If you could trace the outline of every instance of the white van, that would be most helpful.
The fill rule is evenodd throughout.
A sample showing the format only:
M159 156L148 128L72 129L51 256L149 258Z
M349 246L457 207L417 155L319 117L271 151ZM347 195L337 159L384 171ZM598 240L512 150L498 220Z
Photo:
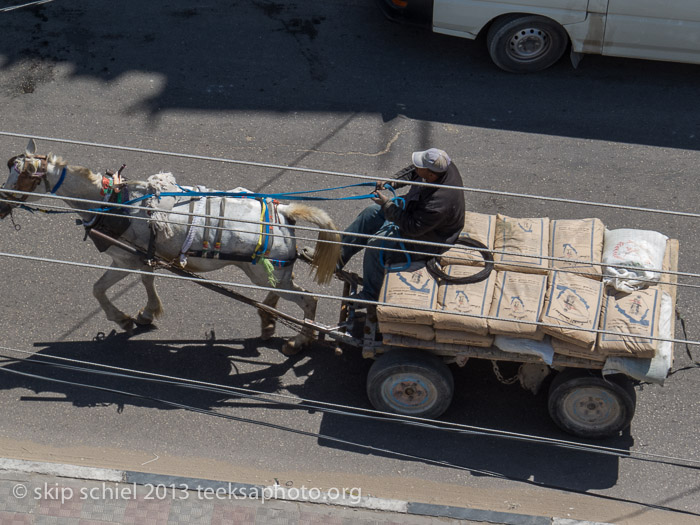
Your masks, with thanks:
M393 20L426 26L439 33L471 39L485 33L488 50L495 64L509 72L529 72L542 70L557 62L570 44L574 63L585 53L700 64L700 0L412 0L378 0L385 14Z

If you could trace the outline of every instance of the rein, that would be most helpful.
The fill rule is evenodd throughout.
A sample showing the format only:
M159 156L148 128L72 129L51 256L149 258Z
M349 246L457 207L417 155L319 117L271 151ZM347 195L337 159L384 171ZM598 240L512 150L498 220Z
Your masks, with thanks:
M372 199L374 193L344 197L327 197L311 196L310 194L360 187L377 187L375 182L367 182L322 189L268 194L264 193L216 191L197 191L181 187L181 192L164 192L156 194L151 193L129 200L120 190L127 185L122 182L120 175L125 166L124 164L116 173L108 171L106 176L103 176L101 194L105 202L111 202L131 206L154 197L158 200L162 197L188 197L200 199L204 197L243 198L254 198L262 203L261 218L261 228L258 242L252 257L253 264L260 261L264 264L268 261L274 266L287 266L287 261L270 261L267 257L271 249L272 237L272 225L277 215L277 206L280 200L305 201L346 201ZM37 179L30 192L34 190L42 179L51 195L55 194L64 182L66 170L64 165L59 179L53 188L48 189L47 173L47 161L45 156L36 156L42 163L44 170L33 175L25 172L19 173ZM198 255L210 258L225 258L224 254L219 254L220 240L214 242L214 250L209 251L208 246ZM387 183L384 187L393 193L392 200L405 209L405 199L396 196L396 190ZM100 215L95 215L90 221L79 221L87 230L96 226ZM114 213L113 206L87 209L86 212ZM181 253L181 264L186 261L186 255L194 255L187 246ZM76 211L47 211L45 213L72 213ZM410 254L407 254L406 266L411 264ZM28 195L21 200L12 199L24 203ZM405 252L404 242L400 242L401 247ZM34 211L23 204L22 208ZM156 239L152 239L149 244L153 244ZM15 164L12 169L18 171ZM386 266L382 258L382 266ZM149 252L153 251L149 246Z
M154 197L209 197L246 198L288 200L329 201L360 200L372 198L372 194L333 198L327 197L301 196L313 193L317 193L357 187L376 187L376 184L372 182L316 190L310 190L294 192L276 193L269 194L265 193L241 192L211 191L196 191L183 189L181 192L164 192L157 195L153 194L147 194L124 203L126 205L132 205L141 201Z

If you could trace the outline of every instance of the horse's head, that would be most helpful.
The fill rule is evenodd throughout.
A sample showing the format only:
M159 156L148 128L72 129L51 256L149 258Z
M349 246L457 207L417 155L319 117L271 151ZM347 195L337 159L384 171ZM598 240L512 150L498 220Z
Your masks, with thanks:
M31 138L23 155L15 156L8 160L9 177L3 185L1 190L14 190L26 192L34 192L43 179L44 186L48 186L47 177L47 155L36 155L36 142ZM12 209L22 203L39 198L24 194L15 194L0 190L0 196L3 200L0 204L0 219L9 215Z

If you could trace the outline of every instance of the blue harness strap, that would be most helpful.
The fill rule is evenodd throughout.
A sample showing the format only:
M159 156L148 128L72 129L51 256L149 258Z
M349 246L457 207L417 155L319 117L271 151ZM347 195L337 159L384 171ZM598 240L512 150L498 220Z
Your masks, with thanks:
M252 257L252 263L254 264L262 258L266 258L271 249L271 242L270 242L272 230L272 206L274 206L273 202L268 202L264 199L259 199L262 207L261 218L261 228L260 237Z
M55 194L58 189L60 188L64 181L66 176L66 167L64 166L61 172L59 179L52 189L50 191L51 194Z

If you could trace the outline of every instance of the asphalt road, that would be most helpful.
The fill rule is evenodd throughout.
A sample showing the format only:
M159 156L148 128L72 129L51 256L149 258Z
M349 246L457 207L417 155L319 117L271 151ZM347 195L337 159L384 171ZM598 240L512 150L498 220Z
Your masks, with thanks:
M481 189L695 213L700 144L698 66L586 56L577 70L565 60L539 75L511 76L493 67L481 43L463 41L388 23L370 0L239 1L89 2L58 0L44 5L0 14L0 131L4 132L385 177L409 163L412 150L435 146L448 150L464 176L469 210L526 217L577 218L600 217L609 228L650 228L680 240L680 271L699 274L695 218L480 193ZM282 482L356 483L372 494L527 513L551 510L554 515L622 522L668 522L637 502L700 513L697 470L478 436L458 435L238 399L230 395L58 369L25 362L5 362L6 369L137 393L136 397L6 373L0 376L0 455L251 481L278 479ZM260 341L256 312L188 284L161 280L159 288L167 312L154 329L128 337L106 321L90 291L98 270L2 257L0 268L2 347L14 349L367 408L364 383L370 363L351 350L338 357L322 345L289 360L279 352L283 338ZM134 179L169 170L182 182L223 189L241 186L264 193L348 185L349 178L38 140L39 148L97 172L127 164L126 176ZM638 410L630 430L600 445L700 461L696 430L700 429L699 370L674 373L664 386L638 386ZM547 417L545 393L534 395L496 381L488 363L472 363L455 371L457 390L446 421L569 440ZM14 213L19 232L7 219L0 224L1 252L108 265L109 261L83 239L71 216L19 213ZM679 289L678 310L686 322L688 340L700 340L698 289L684 286ZM114 293L121 308L135 313L146 299L138 281L131 277ZM322 204L342 229L360 209L357 202ZM6 159L23 152L27 139L1 135L0 150ZM339 303L325 299L319 310L319 321L333 323ZM320 288L299 268L300 282L319 293L340 293L339 283ZM179 403L239 418L231 420L184 410L157 400ZM676 368L691 364L685 348L676 344ZM233 268L214 277L244 283L243 273ZM324 435L317 438L291 433L287 428ZM673 522L696 518L675 513ZM607 501L578 493L605 495Z

